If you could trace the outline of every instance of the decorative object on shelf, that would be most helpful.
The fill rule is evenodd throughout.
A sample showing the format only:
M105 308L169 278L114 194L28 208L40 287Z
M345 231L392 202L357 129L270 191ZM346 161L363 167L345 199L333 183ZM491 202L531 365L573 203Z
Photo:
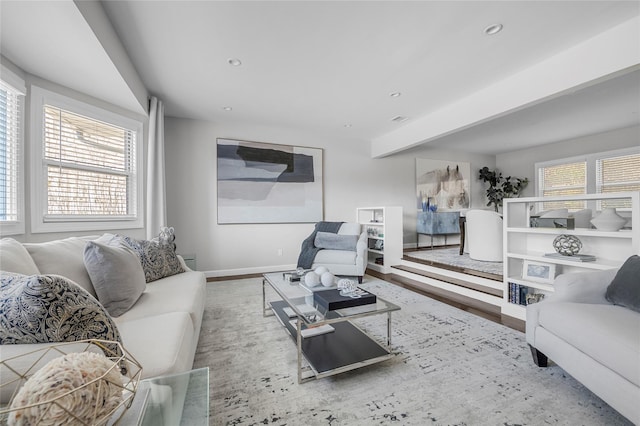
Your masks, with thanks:
M382 240L376 240L374 245L374 249L377 250L383 250L384 248L384 241Z
M469 208L470 204L470 164L464 162L420 159L416 158L416 208L425 212L439 210L457 210Z
M578 254L582 247L582 243L579 238L573 235L561 234L556 237L553 241L553 246L556 251L560 254L566 256L572 256Z
M526 303L527 305L540 302L544 298L544 294L542 293L528 293L526 296Z
M1 376L0 388L2 393L16 386L21 386L14 394L8 405L0 409L0 421L10 425L36 424L41 425L73 424L78 425L104 425L116 422L131 405L136 393L142 370L141 366L122 346L119 342L91 339L48 346L22 355L2 360L0 364ZM114 345L118 346L120 355L110 349Z
M479 170L478 178L484 182L489 183L489 187L486 191L488 201L487 206L491 206L493 204L496 212L498 212L503 203L503 198L518 198L521 192L528 184L528 178L517 178L509 176L503 177L501 172L495 170L491 170L486 166Z
M590 221L597 229L601 231L605 231L614 232L619 230L626 224L627 220L618 214L615 208L604 208L600 214Z
M528 280L545 283L551 283L554 281L556 272L556 265L536 261L524 260L523 265L522 278Z

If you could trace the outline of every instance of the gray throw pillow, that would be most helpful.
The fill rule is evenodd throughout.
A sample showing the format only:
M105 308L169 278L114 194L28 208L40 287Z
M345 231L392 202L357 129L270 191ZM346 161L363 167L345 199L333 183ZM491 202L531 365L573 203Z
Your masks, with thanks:
M140 297L146 288L145 275L138 257L136 253L127 247L103 244L97 241L91 241L86 244L84 252L84 263L91 280L99 301L113 317L120 316L130 309Z
M612 282L607 288L605 296L608 301L616 305L622 306L640 313L640 257L636 255L629 257L618 271Z
M326 232L317 232L315 238L314 245L319 248L350 251L355 251L359 236L357 235L345 235Z
M122 343L117 327L103 306L83 288L62 276L54 275L25 275L6 272L0 272L0 344L24 344L62 342L70 342L88 339L99 339L113 341ZM109 349L117 354L122 355L118 345L107 345Z
M145 276L147 283L169 276L185 272L174 250L172 245L167 245L148 240L138 240L125 236L117 235L116 237L120 239L124 245L132 249L139 257Z

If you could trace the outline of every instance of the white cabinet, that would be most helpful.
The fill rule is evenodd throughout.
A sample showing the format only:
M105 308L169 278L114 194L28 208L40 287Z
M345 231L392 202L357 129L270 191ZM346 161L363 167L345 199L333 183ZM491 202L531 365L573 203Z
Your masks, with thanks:
M640 254L640 192L624 192L605 194L591 194L572 196L516 198L504 200L503 214L504 220L503 244L504 250L503 297L502 314L525 320L525 307L519 302L525 297L525 293L534 294L539 293L548 294L554 291L553 278L561 273L618 268L631 255ZM568 202L573 201L585 202L593 211L595 218L604 204L625 203L631 207L618 208L619 213L630 219L625 227L617 232L601 231L594 228L577 228L573 229L530 227L531 212L541 210L543 202L548 203L554 201ZM583 246L578 254L594 255L596 260L587 262L580 262L571 257L549 257L544 254L554 254L553 240L563 234L577 237ZM551 274L546 283L544 279L547 272Z
M364 230L368 232L367 267L382 273L389 273L391 266L400 264L403 250L403 234L402 207L396 206L387 206L383 207L367 207L357 208L357 222L361 224Z

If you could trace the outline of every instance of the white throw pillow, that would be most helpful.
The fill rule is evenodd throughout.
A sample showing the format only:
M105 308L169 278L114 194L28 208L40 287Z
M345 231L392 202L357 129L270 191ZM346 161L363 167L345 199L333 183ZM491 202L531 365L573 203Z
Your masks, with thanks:
M21 243L11 238L0 239L0 270L27 275L37 275L41 273L29 253Z
M146 287L145 276L137 254L131 249L121 246L113 246L101 243L99 240L87 242L84 252L84 263L94 287L99 301L104 306L111 316L117 317L129 310L141 296Z
M74 237L46 242L40 243L25 243L23 244L33 259L41 274L53 274L63 276L71 280L90 293L93 297L97 296L91 282L91 280L84 265L83 256L85 246L88 240L97 238L97 236L90 237Z

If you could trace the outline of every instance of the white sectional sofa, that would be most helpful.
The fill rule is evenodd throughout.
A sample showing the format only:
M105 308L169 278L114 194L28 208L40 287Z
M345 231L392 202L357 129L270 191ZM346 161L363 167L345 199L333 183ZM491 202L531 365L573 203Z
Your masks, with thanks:
M147 283L141 296L124 314L113 318L122 340L123 345L143 367L142 378L153 377L189 371L192 367L200 331L205 304L206 279L203 273L190 270L180 258L184 272L169 276ZM83 254L88 241L94 240L98 237L73 237L42 243L22 243L6 238L0 241L0 270L28 275L60 275L70 279L96 298L96 292L83 260ZM3 360L41 347L47 343L0 345L0 354Z
M545 368L549 358L635 424L640 426L640 312L609 302L604 294L619 270L612 270L562 274L554 282L554 293L542 302L527 306L526 329L526 339L531 348L535 364ZM636 296L640 293L640 274L633 272L632 279L635 274Z

